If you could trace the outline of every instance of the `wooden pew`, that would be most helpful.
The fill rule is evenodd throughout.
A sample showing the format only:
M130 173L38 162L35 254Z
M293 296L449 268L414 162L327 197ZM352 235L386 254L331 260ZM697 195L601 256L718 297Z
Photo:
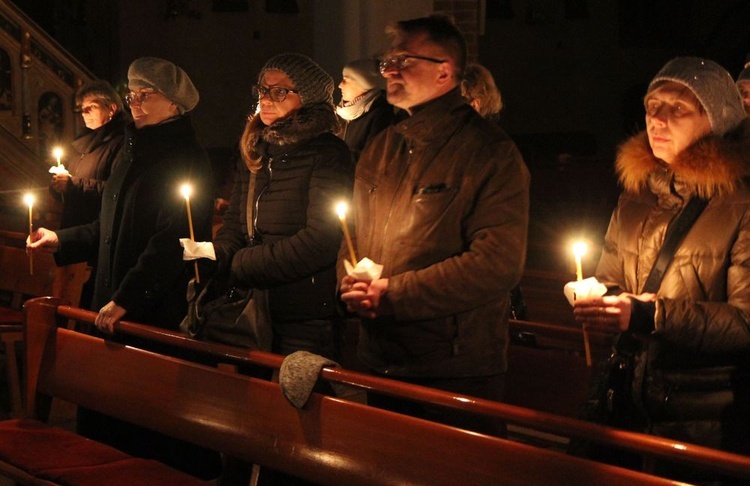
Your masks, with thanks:
M85 263L63 267L57 267L52 255L47 253L36 254L33 259L33 275L29 259L25 252L25 234L0 230L0 295L4 300L0 305L0 338L5 354L6 377L9 390L11 415L16 417L20 414L22 406L20 379L16 354L16 345L22 340L23 318L22 306L26 299L38 296L51 295L59 297L69 304L77 306L80 301L83 285L89 277L89 269Z
M666 459L750 480L750 457L742 456L686 443L680 443L652 436L618 430L549 413L470 397L458 397L453 394L343 369L334 367L322 369L321 378L331 382L345 384L415 401L499 417L512 424L565 437L580 439L615 447L643 455L646 459L655 458ZM283 357L273 354L193 340L179 333L163 330L128 322L122 322L117 325L117 331L134 336L146 338L184 350L189 350L213 357L224 363L235 364L251 364L277 369L282 365ZM308 419L307 410L322 419L324 413L336 413L337 408L330 408L333 401L340 407L344 402L328 397L315 396L314 405L308 405L300 414ZM96 314L67 306L60 306L57 311L60 316L92 323ZM368 436L369 424L360 429L352 430L353 435L361 434ZM604 335L595 339L602 339L602 347L608 346L608 336ZM420 448L419 442L409 443L407 448ZM528 326L548 326L532 323L516 323ZM547 473L554 475L557 467L550 467ZM431 437L424 437L421 442L432 443ZM548 479L544 484L558 484L556 480ZM407 427L399 437L410 434ZM388 448L392 445L379 444L379 448ZM462 450L458 444L450 450ZM444 457L450 457L451 451L444 452ZM564 335L569 335L568 331L561 331ZM283 400L276 405L286 404ZM398 427L389 430L403 430Z
M59 305L59 299L34 299L26 304L27 414L33 416L37 395L57 397L255 463L300 476L321 484L509 484L612 484L676 484L664 479L510 441L478 434L315 393L302 410L289 405L277 384L207 366L114 343L55 326L61 317L93 322L94 313ZM539 424L551 421L561 426L563 419L488 401L459 399L451 394L335 368L325 368L322 373L324 379L459 408L494 414L515 421ZM195 341L175 333L134 323L120 322L115 331L220 358L226 362L249 363L276 368L281 364L281 356ZM45 471L22 470L14 460L23 446L8 447L4 426L0 422L0 473L16 479L31 481L30 476L45 476ZM83 472L72 467L67 475L80 478ZM566 419L565 426L578 425ZM724 457L724 464L735 464Z

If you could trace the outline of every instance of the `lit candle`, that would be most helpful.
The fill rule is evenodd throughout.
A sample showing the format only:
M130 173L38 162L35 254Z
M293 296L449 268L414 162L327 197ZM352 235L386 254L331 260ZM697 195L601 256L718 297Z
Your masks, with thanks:
M577 281L583 281L582 270L582 257L587 251L587 246L585 243L578 241L573 246L573 251L575 259L576 269L576 275ZM592 367L592 360L588 330L588 326L585 322L582 326L582 330L585 355L587 366Z
M345 202L342 202L337 205L336 209L342 228L345 238L346 243L348 248L352 265L356 267L357 263L356 253L355 253L348 227L346 220L346 214L348 207Z
M188 184L183 184L180 189L181 192L186 202L187 214L189 226L189 235L191 241L195 241L192 218L191 211L190 201L190 197L192 192L192 187ZM195 260L194 263L195 279L196 283L200 283L199 273L197 260Z
M575 259L576 269L576 275L577 281L583 280L582 271L582 265L581 261L582 257L587 251L587 247L585 243L581 242L576 242L573 246L573 251Z
M63 154L63 150L59 147L55 147L53 150L53 155L56 159L57 165L57 167L61 167L61 158Z
M25 194L23 199L25 204L28 205L29 217L29 240L30 242L33 230L33 212L34 196L30 193ZM30 275L33 275L33 252L29 252L29 271Z

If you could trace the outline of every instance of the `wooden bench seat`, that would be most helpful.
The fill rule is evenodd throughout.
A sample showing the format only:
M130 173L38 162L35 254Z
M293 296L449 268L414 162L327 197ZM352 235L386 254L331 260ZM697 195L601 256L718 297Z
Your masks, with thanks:
M55 484L126 486L141 485L206 486L210 483L197 479L152 460L133 458L111 447L85 438L67 430L45 424L36 420L12 419L0 423L0 470L8 477L23 484L33 484L40 480Z
M36 411L37 395L57 397L256 464L300 476L321 484L429 484L433 485L476 484L616 484L676 484L664 479L510 441L478 434L370 407L363 404L314 393L303 409L296 409L286 401L278 384L188 361L114 343L56 326L56 322L81 315L93 320L93 313L62 307L56 299L34 299L26 304L27 416ZM253 356L253 364L280 365L280 356L197 342L157 328L124 322L117 325L117 332L222 356L230 362L232 357ZM20 470L33 477L40 463L29 463L39 450L49 451L56 439L40 445L32 439L7 448L0 462L0 473L11 477ZM100 480L106 468L66 467L66 484L93 484L90 480ZM322 375L338 374L338 380L368 386L366 376L345 370L326 367ZM52 438L35 422L11 422L0 429L0 443L7 441L7 428L30 429ZM391 393L405 384L381 378L375 381L383 392ZM477 400L477 411L489 406L505 412L515 407ZM432 400L448 399L452 395L432 390ZM129 484L156 484L140 477ZM42 479L55 482L62 479L50 476ZM423 392L423 387L415 387L409 392ZM45 455L46 468L52 452ZM129 467L120 472L128 476Z

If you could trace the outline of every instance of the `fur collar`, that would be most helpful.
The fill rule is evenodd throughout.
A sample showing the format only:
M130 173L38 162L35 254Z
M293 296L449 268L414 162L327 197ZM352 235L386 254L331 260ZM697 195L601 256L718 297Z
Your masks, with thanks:
M327 132L338 133L340 126L339 121L331 105L324 103L318 103L302 107L290 116L278 120L270 126L263 125L259 115L255 115L250 123L254 134L253 141L253 147L261 140L269 144L281 146L293 145L316 137Z
M646 188L651 174L657 170L672 172L673 179L690 192L707 199L715 196L733 193L739 187L742 178L750 175L750 120L745 119L737 128L722 137L710 135L698 141L683 151L672 164L668 165L655 157L650 148L646 131L642 132L623 143L619 148L616 161L616 169L620 182L626 191L639 192Z

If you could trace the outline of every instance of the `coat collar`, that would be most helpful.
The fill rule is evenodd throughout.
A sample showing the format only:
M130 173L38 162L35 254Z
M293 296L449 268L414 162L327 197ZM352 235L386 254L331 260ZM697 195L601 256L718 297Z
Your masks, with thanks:
M722 137L710 135L699 140L682 152L672 164L666 164L654 156L650 148L646 131L639 133L622 144L619 148L616 161L616 170L620 182L626 191L639 192L647 188L654 192L656 188L665 186L661 182L668 181L675 191L684 196L696 195L708 199L717 196L733 193L742 183L743 178L750 176L750 120L745 120L736 128Z
M461 95L459 86L449 92L414 109L414 114L398 123L394 129L408 140L425 143L437 139L443 139L448 131L453 131L463 123L462 116L473 111Z

